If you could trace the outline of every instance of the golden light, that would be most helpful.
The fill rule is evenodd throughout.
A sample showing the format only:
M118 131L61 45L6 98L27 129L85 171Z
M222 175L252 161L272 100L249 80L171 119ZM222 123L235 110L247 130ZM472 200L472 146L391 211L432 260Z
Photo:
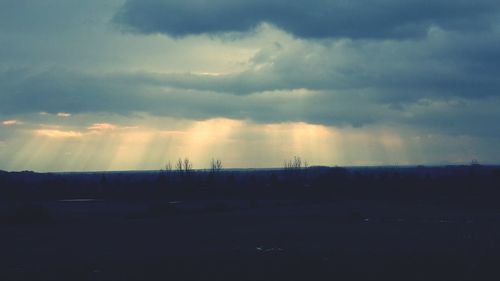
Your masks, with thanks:
M31 137L27 137L10 159L10 165L13 169L64 170L110 170L161 169L168 162L174 163L179 158L188 157L193 163L195 168L207 168L212 158L222 159L224 167L239 167L243 168L262 167L282 167L283 161L298 155L310 165L373 165L383 163L395 163L404 164L410 162L406 140L390 129L372 128L342 128L298 122L263 124L248 121L223 118L217 118L200 121L172 120L159 118L154 120L140 119L140 123L132 123L127 126L120 126L107 122L93 123L81 128L47 125L40 125L41 128L30 130Z
M17 125L23 123L17 120L6 120L2 122L3 125L8 126Z
M86 129L90 130L109 130L117 128L117 126L109 123L95 123L93 124Z
M81 137L84 135L80 132L76 131L69 131L53 129L40 129L35 131L35 135L53 138L72 138Z

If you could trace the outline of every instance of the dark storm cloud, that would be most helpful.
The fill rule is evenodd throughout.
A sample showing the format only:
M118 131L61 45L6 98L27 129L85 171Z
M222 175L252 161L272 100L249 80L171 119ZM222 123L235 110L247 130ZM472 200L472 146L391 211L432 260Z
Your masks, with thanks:
M472 33L449 32L437 28L420 41L369 41L343 40L327 45L306 41L297 41L288 46L263 48L248 62L255 67L242 72L216 76L188 73L160 74L145 74L135 75L134 79L142 77L141 82L176 88L220 92L238 95L248 95L263 91L304 89L331 91L355 91L362 92L386 103L414 102L424 98L452 98L457 97L475 99L500 95L500 67L500 32L488 31Z
M228 32L243 32L251 30L262 22L267 22L301 38L299 47L262 48L249 62L260 67L229 75L213 76L190 74L148 75L144 78L152 83L183 89L220 92L238 95L250 95L257 92L280 90L306 89L329 92L362 93L371 98L360 102L375 102L388 105L395 109L404 104L410 104L425 99L437 100L463 98L473 100L500 95L500 67L500 28L499 18L500 5L498 1L297 1L222 1L139 1L129 0L115 16L114 21L138 33L162 33L176 37L200 34L218 34ZM314 111L320 122L329 123L332 116L319 105ZM314 40L303 39L332 37L336 40L319 43ZM366 122L371 121L366 118L356 118ZM388 40L387 39L410 39L414 40ZM377 120L376 114L369 119Z
M323 0L308 1L298 0L197 0L191 1L129 0L114 17L114 21L133 31L143 33L163 33L175 37L200 34L216 34L230 32L248 32L265 21L301 38L345 37L350 38L408 38L424 36L430 26L435 25L448 30L473 30L489 28L493 16L498 12L500 5L498 1L481 0L477 1L463 0L385 0L369 1Z
M497 121L500 115L496 106L500 99L496 97L476 100L454 98L447 101L426 100L404 105L400 108L387 106L387 103L377 101L371 91L347 90L334 92L326 91L311 92L306 90L280 91L263 92L240 96L210 91L203 91L164 87L162 83L153 83L156 77L145 74L135 74L92 75L59 69L52 69L35 73L22 69L0 72L0 118L5 120L20 116L41 112L56 113L60 112L81 113L107 113L131 116L138 112L145 112L152 115L202 120L217 117L251 120L261 123L286 122L306 122L316 124L359 127L373 124L396 125L406 124L415 128L424 128L429 131L453 134L469 134L498 137L499 130Z
M146 79L147 75L118 74L100 75L95 75L73 71L62 68L55 68L37 71L23 68L15 68L0 72L0 118L5 118L9 116L42 112L55 113L61 112L80 113L93 113L100 112L122 114L127 115L136 112L146 112L154 115L201 119L211 118L218 115L223 116L234 116L234 100L226 95L210 92L201 92L178 89L165 90L159 85L151 82L154 78Z
M7 118L11 116L41 112L56 113L60 112L81 113L93 113L102 112L129 115L135 112L146 112L153 115L195 119L204 119L216 117L223 117L253 120L259 122L277 122L300 121L333 125L352 125L357 126L373 122L376 116L381 117L376 111L384 111L383 105L362 104L362 95L354 93L341 95L321 93L305 99L294 92L265 92L242 96L227 94L206 90L202 91L176 88L165 88L163 83L153 82L158 78L154 75L137 74L90 75L62 69L51 69L34 73L25 69L15 69L0 73L0 112L0 118ZM352 106L363 107L366 114L360 114L351 110ZM332 99L336 101L333 106Z

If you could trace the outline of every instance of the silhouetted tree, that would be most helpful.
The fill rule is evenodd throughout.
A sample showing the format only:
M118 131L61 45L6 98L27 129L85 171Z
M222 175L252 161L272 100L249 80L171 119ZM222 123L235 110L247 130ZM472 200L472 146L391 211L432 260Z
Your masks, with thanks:
M308 167L308 165L307 161L303 161L300 157L296 156L294 156L294 158L290 160L285 160L284 163L284 168L286 175L291 183L296 184L301 183L304 179L306 175L306 171Z
M167 172L171 172L172 170L172 166L170 160L165 166L165 171Z
M180 158L179 158L176 164L176 168L178 172L185 174L187 174L191 172L193 167L192 163L188 158L184 158L184 160Z
M192 183L193 177L192 172L193 174L193 164L187 157L183 159L179 158L176 164L176 169L182 177L182 179L184 182L184 184L191 185Z
M192 169L192 164L188 158L185 158L184 161L184 171L186 172L190 172Z
M216 159L212 158L209 171L208 180L209 184L214 184L217 179L218 175L221 173L222 169L222 163L220 159Z
M158 179L158 182L162 185L168 184L171 180L172 172L172 165L170 161L168 161L165 165L164 169L161 169L160 172Z
M222 167L222 163L220 159L212 159L211 161L210 172L215 174L221 171L223 166Z
M184 172L183 171L183 162L181 158L179 158L176 164L176 170L180 173Z

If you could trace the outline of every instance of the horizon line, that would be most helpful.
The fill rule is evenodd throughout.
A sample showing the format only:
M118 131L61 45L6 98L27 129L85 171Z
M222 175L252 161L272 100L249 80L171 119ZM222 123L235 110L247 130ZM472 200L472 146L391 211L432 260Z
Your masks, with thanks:
M451 163L447 164L405 164L363 165L311 165L307 167L302 167L299 169L320 168L345 168L349 169L372 168L415 168L422 167L433 168L448 167L471 166L493 167L500 166L500 163L486 163L482 164L468 163ZM58 174L75 173L112 173L149 172L161 172L166 170L162 168L158 169L138 169L116 170L86 170L76 171L78 170L70 171L48 171L26 170L4 170L0 169L1 172L16 173L24 172L43 173L54 173ZM287 168L280 166L282 167L234 167L222 168L221 171L234 171L257 170L284 170ZM193 168L192 171L199 172L209 172L212 168ZM178 172L177 168L169 171L172 172Z

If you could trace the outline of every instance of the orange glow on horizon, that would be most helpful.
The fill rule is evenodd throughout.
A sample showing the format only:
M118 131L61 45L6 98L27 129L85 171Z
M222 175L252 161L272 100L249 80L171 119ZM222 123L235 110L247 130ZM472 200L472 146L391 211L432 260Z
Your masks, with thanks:
M27 169L34 167L40 170L116 170L161 169L167 162L174 163L179 158L188 157L198 169L208 168L211 158L221 159L225 168L235 167L247 168L282 167L283 161L297 155L312 165L366 165L377 164L378 158L390 162L405 163L406 147L406 142L397 134L388 130L380 130L361 128L339 128L301 122L262 124L241 120L221 118L200 121L165 122L164 127L157 121L158 126L148 126L150 121L139 119L140 123L133 123L128 126L119 126L106 122L95 123L80 128L40 124L38 129L32 129L34 138L24 143L10 161L14 169Z

